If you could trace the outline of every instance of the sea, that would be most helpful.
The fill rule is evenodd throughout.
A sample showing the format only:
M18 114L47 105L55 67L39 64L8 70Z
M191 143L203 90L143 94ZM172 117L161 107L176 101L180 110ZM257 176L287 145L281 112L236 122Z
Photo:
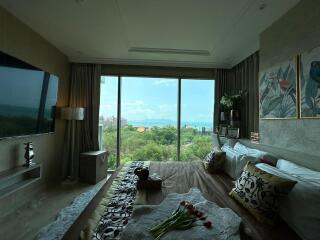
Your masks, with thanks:
M128 124L133 126L136 127L142 127L140 126L147 127L155 127L155 126L159 127L172 126L176 127L177 125L177 121L171 120L156 120L147 119L143 120L140 120L128 121ZM205 122L187 121L181 121L181 127L187 126L188 127L192 127L200 130L201 129L204 127L206 129L212 129L213 127L213 123L211 122Z

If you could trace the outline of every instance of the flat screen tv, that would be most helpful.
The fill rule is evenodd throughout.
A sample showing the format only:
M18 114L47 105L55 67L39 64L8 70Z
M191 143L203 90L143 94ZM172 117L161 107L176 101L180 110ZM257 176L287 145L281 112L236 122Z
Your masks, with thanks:
M30 135L54 132L55 122L55 108L57 100L58 84L58 79L56 76L28 64L4 53L0 51L0 139L13 137Z

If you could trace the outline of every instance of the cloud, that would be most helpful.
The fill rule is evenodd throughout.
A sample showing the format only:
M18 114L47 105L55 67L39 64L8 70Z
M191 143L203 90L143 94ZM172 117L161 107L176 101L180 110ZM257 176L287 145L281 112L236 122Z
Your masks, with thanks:
M157 107L159 111L160 112L164 113L168 113L177 112L177 105L175 104L160 104L162 105L158 105Z
M177 83L177 80L173 79L158 79L160 80L155 80L153 83L153 85L162 85L169 86L175 84L173 83Z
M140 100L136 100L134 101L122 103L122 115L124 118L128 118L128 120L139 119L152 118L157 114L156 109L155 109L144 102L145 101Z
M133 101L122 103L122 107L133 107L143 106L147 105L143 102L145 101L140 100L137 100Z

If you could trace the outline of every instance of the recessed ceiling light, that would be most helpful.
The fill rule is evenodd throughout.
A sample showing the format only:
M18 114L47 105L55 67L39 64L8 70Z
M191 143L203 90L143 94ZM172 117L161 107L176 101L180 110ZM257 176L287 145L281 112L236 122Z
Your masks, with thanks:
M267 6L267 4L265 3L263 3L259 5L259 10L261 10L261 11L265 9Z

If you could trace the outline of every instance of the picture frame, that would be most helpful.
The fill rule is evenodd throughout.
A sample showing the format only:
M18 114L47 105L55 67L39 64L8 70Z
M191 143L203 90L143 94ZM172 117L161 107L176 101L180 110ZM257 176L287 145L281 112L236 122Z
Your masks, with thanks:
M231 138L238 139L239 137L240 130L239 128L231 127L229 128L228 129L228 134L227 134L229 138Z
M260 73L259 80L260 83L259 88L259 113L260 119L299 119L299 75L298 71L299 61L298 55L288 60L277 64L266 70Z
M224 137L226 137L228 132L228 126L226 125L220 125L219 128L219 136Z
M320 117L320 47L316 47L308 51L303 52L299 57L299 91L300 95L299 108L299 117L303 119L319 119Z

